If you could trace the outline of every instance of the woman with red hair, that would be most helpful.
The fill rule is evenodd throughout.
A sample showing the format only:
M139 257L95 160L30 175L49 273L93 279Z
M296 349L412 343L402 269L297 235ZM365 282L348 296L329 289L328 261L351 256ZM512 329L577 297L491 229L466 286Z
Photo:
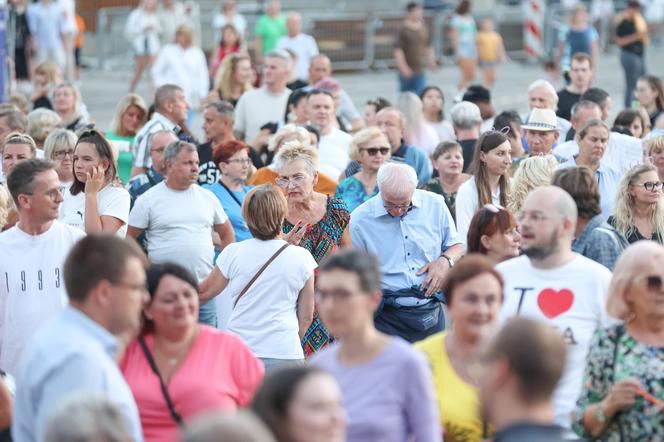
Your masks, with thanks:
M230 220L238 242L251 238L252 236L242 216L242 204L246 195L253 186L244 185L251 170L251 160L248 155L249 149L247 145L240 141L232 140L220 144L213 149L212 159L222 173L217 183L204 185L203 187L213 192L221 202L223 208Z
M519 255L520 234L517 229L517 223L513 214L508 210L500 206L492 204L486 204L472 218L468 232L467 243L467 253L479 253L485 255L496 264L507 259L515 257Z

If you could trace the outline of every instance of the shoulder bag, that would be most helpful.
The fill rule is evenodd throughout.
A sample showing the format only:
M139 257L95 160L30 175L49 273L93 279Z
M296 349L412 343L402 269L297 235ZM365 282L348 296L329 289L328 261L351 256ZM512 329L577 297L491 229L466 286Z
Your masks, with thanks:
M235 307L239 301L246 293L251 286L266 269L290 244L287 243L277 250L265 263L252 278L246 285L242 290L236 299L233 306L235 309Z

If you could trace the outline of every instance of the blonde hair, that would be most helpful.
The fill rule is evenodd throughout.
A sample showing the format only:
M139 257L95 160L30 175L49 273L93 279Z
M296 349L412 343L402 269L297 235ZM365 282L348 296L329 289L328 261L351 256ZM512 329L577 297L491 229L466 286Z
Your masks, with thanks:
M644 146L644 150L649 158L652 156L654 150L657 149L664 150L664 135L648 139L643 141Z
M213 89L220 92L220 99L224 100L228 100L232 97L233 82L233 78L237 70L237 65L243 60L248 60L251 64L251 60L247 55L239 54L230 54L224 58L215 76L213 83ZM249 82L248 82L241 86L241 94L254 88Z
M385 142L385 147L389 147L389 142L385 134L376 127L368 127L359 131L353 136L349 148L349 155L352 160L359 162L361 155L360 149L364 147L368 142L376 138L382 138Z
M116 135L120 135L122 131L122 119L125 113L133 106L139 108L143 114L141 121L141 127L144 125L147 119L148 109L146 104L142 97L133 93L129 93L120 100L116 106L114 115L109 128L110 132Z
M624 250L617 261L614 270L608 293L606 309L608 314L615 318L623 320L628 320L633 313L625 298L635 277L642 274L644 270L648 265L653 263L654 255L664 256L664 248L659 244L653 241L638 241Z
M27 132L38 146L43 146L45 140L51 131L63 122L60 116L54 111L44 108L39 108L30 112L27 117L28 123L27 128Z
M61 147L70 147L71 149L75 148L78 138L74 132L66 129L57 128L49 134L44 142L44 158L53 159L53 154L56 148Z
M254 238L264 241L274 239L280 234L283 221L288 213L288 204L282 192L278 188L271 184L262 184L252 189L245 198L242 207L242 215L250 231Z
M635 184L642 173L653 172L657 173L657 169L653 165L647 164L642 164L629 169L624 175L617 189L613 215L615 227L623 236L628 237L636 232L634 209L634 199L629 191L629 187ZM660 197L657 201L651 211L650 220L654 228L654 232L660 235L664 234L664 211Z
M316 167L319 160L318 152L315 148L298 141L292 141L285 144L278 152L275 157L274 162L277 170L282 169L285 165L294 161L300 160L304 162L310 175L313 176L316 171Z
M13 201L6 186L0 183L0 230L4 227L8 220L9 214L13 207Z
M554 155L540 155L527 158L520 163L511 182L510 197L507 207L512 213L517 213L520 209L527 196L533 189L543 186L550 185L553 176L558 167L558 163Z
M295 138L302 143L306 144L310 144L310 139L309 132L304 127L293 124L287 124L278 130L270 139L268 145L268 151L273 152L278 150L284 142L284 139L295 134Z
M60 89L66 88L70 88L74 96L74 117L72 121L62 122L68 124L77 118L81 117L81 112L82 96L78 87L71 83L63 83L55 87L54 93Z
M59 67L55 63L49 62L43 62L36 66L34 74L44 75L47 79L49 85L52 86L56 85L58 82L62 81L62 73Z

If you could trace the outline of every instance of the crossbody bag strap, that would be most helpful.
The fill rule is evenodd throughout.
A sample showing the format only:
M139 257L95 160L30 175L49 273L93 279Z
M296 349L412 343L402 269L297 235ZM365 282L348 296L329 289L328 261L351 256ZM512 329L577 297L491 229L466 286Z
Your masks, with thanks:
M176 409L161 375L157 367L153 357L146 344L142 336L138 341L141 348L152 370L159 380L162 393L169 409L169 411L173 419L181 428L185 427L184 421Z
M242 207L242 203L235 195L224 183L219 180L219 184L224 188L236 203L241 207Z
M272 262L289 246L289 243L285 244L272 255L258 271L246 285L242 290L236 299L234 303L233 307L235 307L239 301L257 279Z

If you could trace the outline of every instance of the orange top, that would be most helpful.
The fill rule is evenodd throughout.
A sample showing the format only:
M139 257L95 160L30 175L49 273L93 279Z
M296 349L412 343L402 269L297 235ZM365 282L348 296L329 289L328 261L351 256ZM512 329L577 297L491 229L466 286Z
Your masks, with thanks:
M249 181L249 184L254 185L258 185L267 183L276 184L275 180L279 176L276 172L267 167L262 167L255 172ZM318 174L318 182L314 187L314 191L332 196L336 193L337 182L320 171Z
M78 33L75 39L75 47L78 48L82 48L83 46L83 39L84 39L83 35L85 31L86 28L85 23L83 19L80 15L77 14L75 18L76 18L76 22L78 31Z

